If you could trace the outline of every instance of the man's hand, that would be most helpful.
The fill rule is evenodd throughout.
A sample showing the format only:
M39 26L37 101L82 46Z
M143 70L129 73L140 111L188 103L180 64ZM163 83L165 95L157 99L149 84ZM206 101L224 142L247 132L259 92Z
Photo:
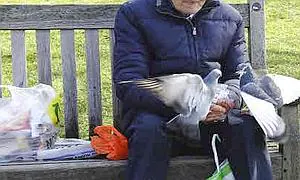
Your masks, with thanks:
M231 102L224 100L219 100L217 103L213 104L210 108L210 110L206 118L203 122L206 123L213 123L217 122L221 120L224 120L226 116L226 114L230 109L234 107L234 104Z

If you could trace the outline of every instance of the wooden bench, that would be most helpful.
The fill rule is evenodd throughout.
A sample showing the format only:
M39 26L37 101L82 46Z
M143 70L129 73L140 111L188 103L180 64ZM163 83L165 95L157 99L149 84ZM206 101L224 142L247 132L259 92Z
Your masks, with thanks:
M11 31L13 84L24 88L27 84L25 38L25 30L36 30L37 56L39 82L48 84L52 83L50 59L50 30L60 30L61 42L61 51L63 75L65 131L67 137L78 137L77 87L74 42L74 29L83 29L85 33L88 94L88 109L89 133L96 126L102 124L100 80L99 49L99 29L109 29L111 42L111 54L113 50L114 37L113 33L114 17L119 5L26 5L22 6L16 5L0 5L0 30ZM42 162L29 162L0 164L0 180L13 180L17 179L28 180L38 179L47 180L53 179L62 180L70 179L74 180L113 179L122 179L126 161L109 161L101 159L92 159L88 160L77 160ZM288 127L289 141L283 145L279 145L278 151L271 153L274 175L275 179L293 180L300 179L300 148L299 139L300 123L299 106L297 102L283 107L280 112L281 116L286 120ZM249 38L248 44L251 62L255 70L260 73L266 73L265 25L264 0L248 0L248 3L232 5L242 14ZM211 158L199 156L197 157L179 157L171 160L168 177L169 180L194 179L205 179L215 168ZM114 123L117 127L120 119L120 103L112 90Z

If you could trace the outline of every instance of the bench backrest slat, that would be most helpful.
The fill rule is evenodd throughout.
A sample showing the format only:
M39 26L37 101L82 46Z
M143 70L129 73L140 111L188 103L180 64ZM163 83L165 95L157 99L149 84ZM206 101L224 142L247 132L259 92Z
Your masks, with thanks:
M113 28L114 24L114 18L117 11L120 5L6 5L4 6L0 6L0 15L1 19L0 24L0 29L68 29L89 29L102 28L106 29L109 28ZM246 27L249 27L249 4L234 4L233 6L242 14Z
M0 48L0 84L2 84L2 51ZM0 98L2 98L2 92L3 92L2 88L0 88ZM0 43L0 47L2 45L1 41Z
M67 137L76 138L80 137L79 136L78 127L78 123L77 100L77 91L76 72L75 53L74 34L74 30L61 30L61 51L63 71L63 79L64 99L65 131Z
M266 69L267 69L266 60L265 35L265 15L263 10L264 8L264 0L250 0L250 22L250 27L248 31L249 33L249 45L249 53L251 61L251 63L254 69L255 69L260 73L265 73Z
M42 83L50 85L52 85L51 65L51 63L50 58L51 60L50 51L50 30L37 30L36 33L37 54L38 66L38 72L39 82Z
M117 98L115 89L114 84L113 82L112 85L112 96L113 106L113 110L114 126L116 127L120 127L120 121L122 114L122 105L121 101ZM111 29L109 35L110 33L110 41L111 59L113 59L113 55L114 47L115 38L114 34L113 29ZM113 72L113 62L111 68Z
M0 24L1 29L80 29L93 28L91 29L100 28L112 28L114 24L114 20L115 14L119 7L119 5L4 5L0 7L0 15L1 19Z
M93 130L97 125L102 124L102 115L101 94L101 82L100 65L99 44L99 35L98 30L94 29L85 30L86 55L87 65L87 70L88 88L89 110L89 134L91 135L93 134Z
M25 31L23 30L14 30L12 31L11 32L12 54L12 63L13 83L15 86L22 87L26 87L26 76L27 78L26 69L26 59L25 40Z

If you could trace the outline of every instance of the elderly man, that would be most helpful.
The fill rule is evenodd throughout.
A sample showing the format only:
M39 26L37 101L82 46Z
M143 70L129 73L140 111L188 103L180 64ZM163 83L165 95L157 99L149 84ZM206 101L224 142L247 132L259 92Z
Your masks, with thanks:
M155 96L147 91L139 88L133 84L119 83L118 82L178 73L192 73L206 76L212 69L219 68L223 74L220 82L228 85L230 96L235 103L235 107L228 111L228 105L221 103L217 103L212 106L205 120L198 125L201 133L202 153L211 153L210 139L213 133L218 133L222 139L222 143L219 147L224 159L228 158L236 179L241 180L265 180L272 179L270 160L264 140L264 135L254 119L250 116L240 113L241 99L239 93L239 78L235 70L239 64L247 62L247 53L244 35L244 28L241 15L235 9L219 0L135 0L123 4L118 11L115 21L115 34L114 69L113 75L118 98L123 102L123 119L120 127L129 140L129 154L127 170L127 180L161 180L166 179L168 163L171 156L201 151L197 148L192 147L185 141L170 137L165 124L177 114L172 108L167 106ZM228 117L224 120L223 116Z

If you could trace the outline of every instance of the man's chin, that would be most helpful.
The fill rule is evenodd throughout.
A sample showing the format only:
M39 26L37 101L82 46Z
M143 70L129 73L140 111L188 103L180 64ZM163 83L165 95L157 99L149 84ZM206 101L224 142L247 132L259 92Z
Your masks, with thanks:
M187 3L189 4L182 4L182 7L179 9L178 10L183 13L186 14L194 14L198 12L201 8L202 7L196 8L197 7L196 5L192 3L191 4Z

